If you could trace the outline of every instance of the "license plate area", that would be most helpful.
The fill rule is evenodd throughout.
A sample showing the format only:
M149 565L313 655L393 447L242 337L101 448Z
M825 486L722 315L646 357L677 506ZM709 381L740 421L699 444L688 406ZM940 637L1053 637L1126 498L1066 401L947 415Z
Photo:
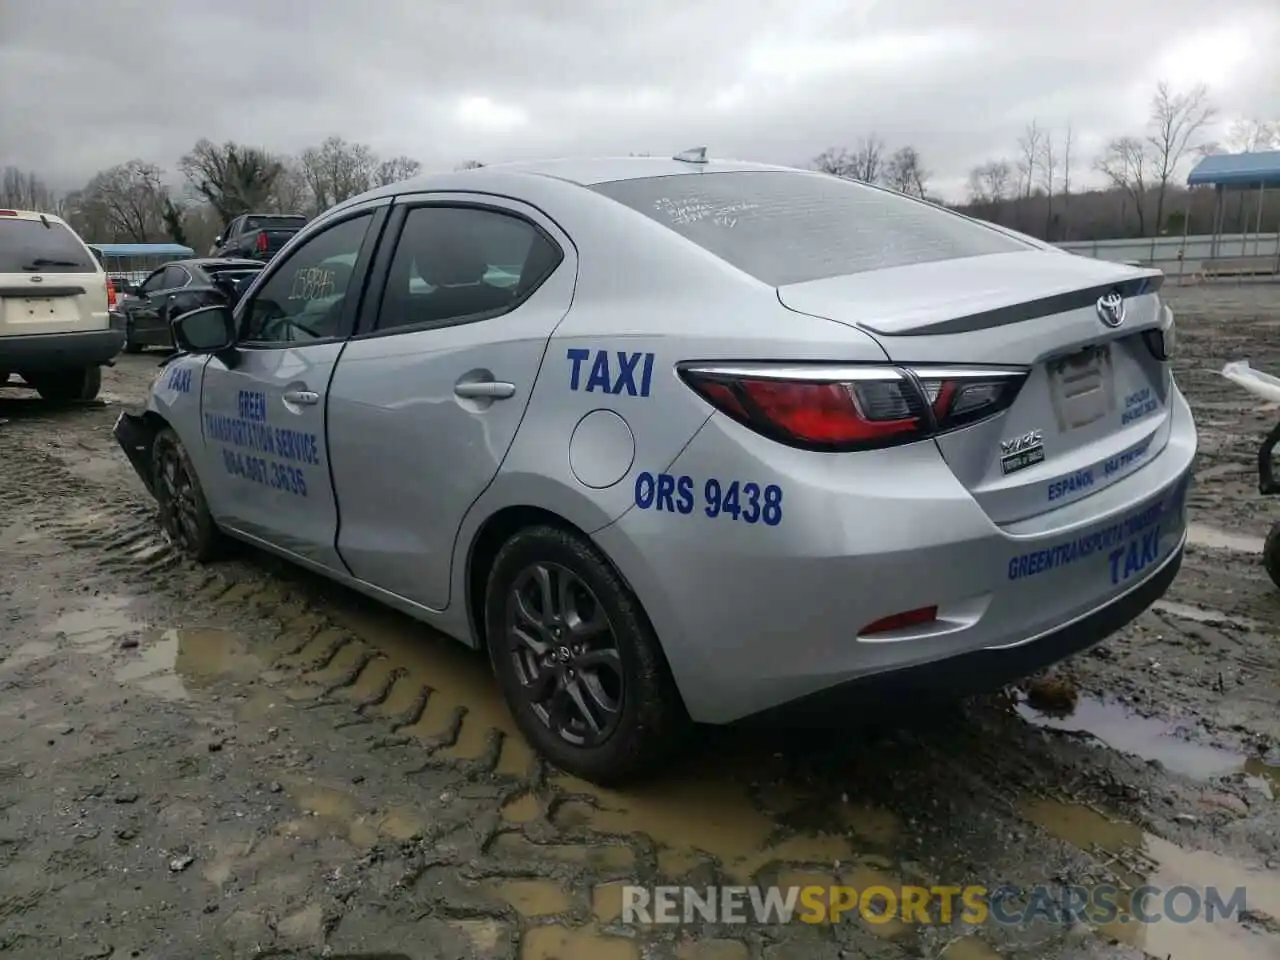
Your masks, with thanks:
M52 321L61 321L75 316L74 299L66 297L26 297L24 298L4 298L2 305L5 322L12 324L41 323Z
M1069 356L1053 359L1046 364L1051 398L1059 430L1065 432L1085 427L1105 417L1114 410L1115 402L1114 374L1110 344L1089 347Z

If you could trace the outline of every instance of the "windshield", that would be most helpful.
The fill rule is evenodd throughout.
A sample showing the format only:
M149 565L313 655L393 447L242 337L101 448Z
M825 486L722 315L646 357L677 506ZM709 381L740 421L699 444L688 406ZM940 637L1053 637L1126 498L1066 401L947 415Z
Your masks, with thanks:
M95 273L100 269L85 247L67 226L53 220L46 221L25 219L13 219L0 217L0 273Z
M836 177L802 172L745 171L666 176L599 183L591 188L638 211L762 282L776 286L919 263L1034 249L1016 239L938 207L894 193Z

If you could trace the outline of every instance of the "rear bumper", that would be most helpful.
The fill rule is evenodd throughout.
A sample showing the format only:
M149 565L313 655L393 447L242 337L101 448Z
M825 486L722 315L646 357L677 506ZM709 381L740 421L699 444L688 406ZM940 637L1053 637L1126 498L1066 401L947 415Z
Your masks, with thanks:
M1158 570L1133 589L1091 613L1034 640L1004 649L982 649L886 674L860 677L739 720L742 726L829 726L855 718L883 717L885 708L900 711L970 694L989 693L1094 646L1130 623L1165 594L1180 570L1186 538Z
M156 432L143 417L123 411L118 417L113 428L113 435L146 488L152 492L152 450Z
M113 327L104 330L51 334L34 334L0 337L0 369L21 373L55 371L104 364L116 357L124 346L124 328L116 326L113 316Z

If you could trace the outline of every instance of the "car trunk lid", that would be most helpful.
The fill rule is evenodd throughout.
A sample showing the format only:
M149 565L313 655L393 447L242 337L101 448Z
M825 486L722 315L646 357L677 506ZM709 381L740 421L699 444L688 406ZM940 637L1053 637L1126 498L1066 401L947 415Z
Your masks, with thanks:
M1031 371L1014 404L998 417L940 436L936 442L948 465L996 523L1013 523L1079 500L1123 478L1157 455L1167 439L1171 380L1168 365L1157 358L1143 332L1160 329L1164 310L1157 293L1163 276L1157 271L1117 265L1054 251L1029 251L930 262L779 287L778 297L787 308L860 328L876 338L892 362L907 364L1016 364ZM1115 295L1123 306L1123 319L1114 327L1105 322L1106 298Z

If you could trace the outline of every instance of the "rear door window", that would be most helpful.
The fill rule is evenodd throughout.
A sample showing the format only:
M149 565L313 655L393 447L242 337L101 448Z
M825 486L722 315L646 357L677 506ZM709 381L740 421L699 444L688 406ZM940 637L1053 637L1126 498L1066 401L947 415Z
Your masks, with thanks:
M43 221L0 217L0 273L95 273L101 268L71 230L62 224L49 219L47 225Z
M824 174L782 171L745 171L664 176L593 184L592 189L642 213L766 284L778 286L874 270L952 259L1035 249L1027 244L941 208L888 191Z

